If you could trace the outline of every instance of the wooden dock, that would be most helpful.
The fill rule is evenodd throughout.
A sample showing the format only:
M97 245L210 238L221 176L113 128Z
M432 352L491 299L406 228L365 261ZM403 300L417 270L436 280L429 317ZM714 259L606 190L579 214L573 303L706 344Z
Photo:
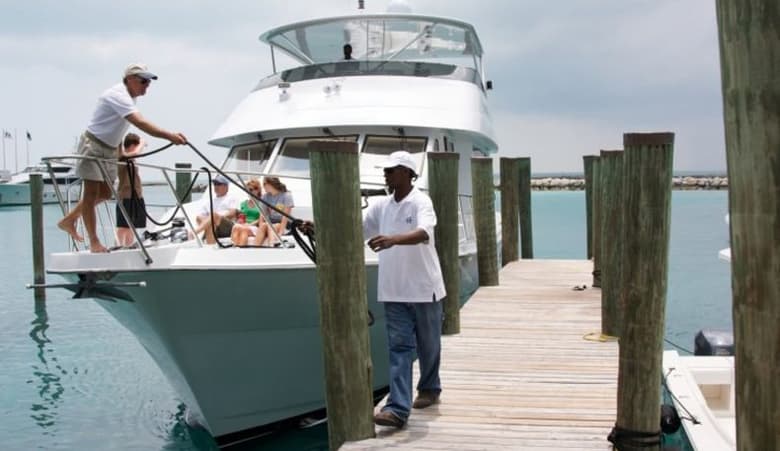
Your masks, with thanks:
M523 260L509 264L500 271L500 287L481 287L461 311L461 334L443 337L441 377L443 388L441 403L424 410L413 409L408 424L401 430L377 426L377 438L343 444L342 451L396 449L411 450L531 450L610 450L612 445L605 440L615 422L618 363L618 346L615 341L601 342L584 339L587 334L599 335L601 318L600 290L590 287L592 262L564 260ZM572 290L577 285L588 285L585 291Z

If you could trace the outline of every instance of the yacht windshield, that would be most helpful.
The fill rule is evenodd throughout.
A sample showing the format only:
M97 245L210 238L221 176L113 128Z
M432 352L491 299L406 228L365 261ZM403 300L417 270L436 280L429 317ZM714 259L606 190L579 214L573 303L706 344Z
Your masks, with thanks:
M272 151L277 141L274 139L246 145L237 146L232 149L222 169L231 172L262 173L265 165L269 159Z
M262 35L262 40L283 51L303 64L308 65L345 60L344 45L349 44L352 50L350 59L368 61L422 61L466 67L479 71L482 52L481 46L472 26L455 20L424 16L364 15L309 21L277 28Z
M289 138L285 140L280 151L273 164L270 173L298 177L309 177L310 174L309 169L309 145L312 141L325 139L321 137L295 138ZM337 136L327 138L327 139L352 142L357 142L358 136Z

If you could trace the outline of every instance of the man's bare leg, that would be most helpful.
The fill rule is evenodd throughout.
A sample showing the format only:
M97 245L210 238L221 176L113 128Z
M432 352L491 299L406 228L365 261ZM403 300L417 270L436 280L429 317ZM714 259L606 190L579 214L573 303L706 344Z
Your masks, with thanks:
M79 218L82 212L82 201L80 200L72 210L60 220L57 224L59 228L67 233L77 242L83 242L84 238L78 233L76 225Z
M105 199L105 191L107 187L104 188L105 182L86 180L84 182L84 194L81 202L81 207L82 217L89 241L90 252L95 253L101 253L109 251L100 241L96 229L96 206Z

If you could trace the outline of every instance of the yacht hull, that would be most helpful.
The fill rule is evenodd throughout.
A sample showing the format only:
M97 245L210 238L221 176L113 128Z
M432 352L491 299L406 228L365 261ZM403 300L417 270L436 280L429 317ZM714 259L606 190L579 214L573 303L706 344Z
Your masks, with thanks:
M204 426L222 447L291 424L291 420L325 409L325 383L315 267L304 267L273 269L177 269L142 271L121 271L96 273L99 279L115 284L145 282L145 287L124 287L94 291L86 295L98 298L97 302L135 336L158 365L188 408L188 423ZM376 263L367 265L367 300L374 322L369 328L373 368L373 390L381 395L388 385L388 354L386 340L384 309L376 300ZM461 256L461 305L478 286L476 254ZM88 273L62 274L73 281L83 280Z

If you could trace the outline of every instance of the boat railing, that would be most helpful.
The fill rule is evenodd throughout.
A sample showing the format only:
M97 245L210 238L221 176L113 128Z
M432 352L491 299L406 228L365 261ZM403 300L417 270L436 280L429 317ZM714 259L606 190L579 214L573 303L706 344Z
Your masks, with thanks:
M140 230L133 225L132 217L121 202L115 202L120 197L115 184L108 184L116 209L111 209L111 202L103 202L102 208L97 209L97 227L103 241L108 242L115 240L116 215L121 214L135 237L135 243L132 247L139 250L145 262L149 265L152 261L149 250L151 236L153 242L159 238L159 232L170 232L167 236L172 237L173 227L164 228L177 219L186 223L185 229L200 248L205 244L197 232L197 222L192 211L187 208L199 200L187 203L182 201L186 195L180 197L175 183L172 178L181 173L190 174L189 195L201 174L205 174L208 178L214 171L204 168L170 167L142 162L135 160L134 165L160 174L168 191L170 202L150 202L147 207L165 210L154 219L163 219L162 223L153 222L154 226L147 230ZM51 167L53 163L74 166L81 160L96 161L104 178L108 179L108 166L115 165L119 171L127 166L127 162L110 159L74 155L42 158L52 175ZM223 170L218 171L227 176L248 195L246 184L250 179L272 176L292 180L309 180L308 175L276 174L257 171L237 170ZM459 236L461 243L473 237L473 219L470 195L459 195ZM79 182L72 182L65 187L52 176L53 189L64 216L71 210L78 199L71 196L71 186ZM384 189L384 184L362 181L361 191L364 198L374 191L379 195ZM76 252L85 250L83 244L71 238L69 242L69 250ZM274 228L269 228L277 241L285 243ZM271 223L264 211L260 209L265 222ZM190 241L188 237L181 241Z

